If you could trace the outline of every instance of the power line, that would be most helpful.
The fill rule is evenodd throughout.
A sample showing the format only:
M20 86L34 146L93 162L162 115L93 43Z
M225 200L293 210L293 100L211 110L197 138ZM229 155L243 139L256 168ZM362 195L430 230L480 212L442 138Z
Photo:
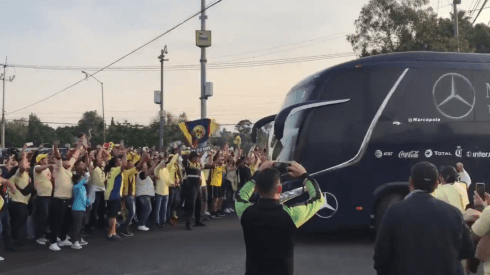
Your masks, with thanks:
M198 15L217 4L221 2L223 0L217 0L202 10L201 10L188 18L182 22L153 39L134 50L113 62L92 74L89 76L92 76L106 69L116 63L120 61L139 50L153 42L157 40L163 36L179 27ZM85 78L71 85L64 89L45 98L34 103L9 113L7 114L10 114L26 109L42 102L63 92L80 83L85 80Z
M472 25L474 24L484 8L488 0L485 0L483 4L482 5L482 6L477 15L472 23Z
M92 67L70 66L46 66L28 65L24 65L16 64L17 67L22 68L36 69L51 70L76 70L74 71L84 70L95 71L101 69L98 67ZM306 58L308 57L294 57L292 58L284 58L265 60L250 61L238 62L229 62L231 61L223 62L209 63L208 66L211 67L227 66L240 65L245 65L258 63L263 62L267 62ZM115 70L160 70L160 66L146 65L140 65L136 66L114 67L106 69L106 71ZM170 65L165 68L169 70L180 69L195 68L199 68L200 64L189 64L185 65ZM354 54L351 52L344 52L333 54L325 55L307 56L310 57L319 57L334 56L346 54Z
M210 57L213 59L219 59L221 58L235 56L258 52L270 50L285 47L295 45L306 43L318 40L322 40L326 38L332 37L333 36L344 35L347 33L341 33L334 35L330 35L318 38L308 40L294 43L292 44L287 44L264 49L251 51L234 54L227 55L215 57Z
M287 58L264 60L257 61L237 62L230 62L212 63L208 64L208 69L227 69L249 67L277 65L296 63L315 61L335 58L350 57L355 56L355 54L351 52L344 52L335 54L310 56ZM138 66L140 67L124 67L108 69L105 72L116 71L121 72L148 71L159 71L159 67L153 66L144 67ZM164 71L177 71L200 70L199 65L183 65L179 66L169 66ZM91 68L66 68L61 67L57 68L53 67L36 67L35 69L54 70L79 70L81 69L89 71L97 69ZM34 69L28 65L16 65L20 68L27 68Z

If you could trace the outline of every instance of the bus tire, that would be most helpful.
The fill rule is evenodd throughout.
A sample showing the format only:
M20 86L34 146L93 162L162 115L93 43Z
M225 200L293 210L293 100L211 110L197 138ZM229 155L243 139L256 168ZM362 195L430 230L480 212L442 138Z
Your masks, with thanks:
M376 235L384 214L389 207L393 204L397 202L402 200L404 197L402 194L398 193L393 193L388 195L387 195L381 199L377 206L375 210L374 219L375 217L375 229Z

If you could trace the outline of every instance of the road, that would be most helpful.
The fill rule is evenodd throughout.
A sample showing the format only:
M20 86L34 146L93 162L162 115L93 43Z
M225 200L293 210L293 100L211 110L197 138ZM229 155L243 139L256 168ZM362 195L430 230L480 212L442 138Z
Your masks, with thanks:
M81 250L75 250L64 246L60 252L54 252L45 247L30 242L19 251L10 253L0 250L5 259L0 265L0 274L82 274L179 274L194 275L221 274L225 275L244 274L245 267L245 247L241 228L237 217L231 215L222 219L209 221L206 228L196 228L192 231L185 231L183 223L173 228L153 229L148 232L135 232L135 236L121 239L118 243L105 240L102 230L84 238L90 243ZM295 251L295 274L366 275L374 274L372 255L372 243L366 235L361 232L356 231L340 233L315 235L310 234L298 236Z

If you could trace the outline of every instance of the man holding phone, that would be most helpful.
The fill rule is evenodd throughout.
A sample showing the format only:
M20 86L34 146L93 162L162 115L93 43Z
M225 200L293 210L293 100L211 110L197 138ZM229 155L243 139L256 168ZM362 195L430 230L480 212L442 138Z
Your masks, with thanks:
M293 238L298 228L314 216L325 202L324 198L316 181L308 175L306 171L300 164L293 162L287 167L287 171L290 176L297 179L302 179L310 197L306 202L294 207L290 207L280 204L279 200L282 192L282 186L280 180L280 172L274 168L274 162L266 161L261 166L253 178L245 184L236 196L236 211L242 225L246 247L246 275L255 274L293 274L294 252ZM256 188L261 197L257 203L252 204L249 200Z

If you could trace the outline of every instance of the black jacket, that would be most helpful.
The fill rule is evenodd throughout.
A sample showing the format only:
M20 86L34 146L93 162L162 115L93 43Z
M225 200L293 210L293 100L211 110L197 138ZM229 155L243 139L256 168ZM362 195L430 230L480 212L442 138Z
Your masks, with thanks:
M380 226L375 244L374 267L379 275L422 275L426 274L435 275L463 275L464 273L461 263L461 259L468 259L474 255L474 246L469 229L464 221L460 210L444 202L437 199L430 194L421 192L412 194L407 198L394 204L386 211Z

